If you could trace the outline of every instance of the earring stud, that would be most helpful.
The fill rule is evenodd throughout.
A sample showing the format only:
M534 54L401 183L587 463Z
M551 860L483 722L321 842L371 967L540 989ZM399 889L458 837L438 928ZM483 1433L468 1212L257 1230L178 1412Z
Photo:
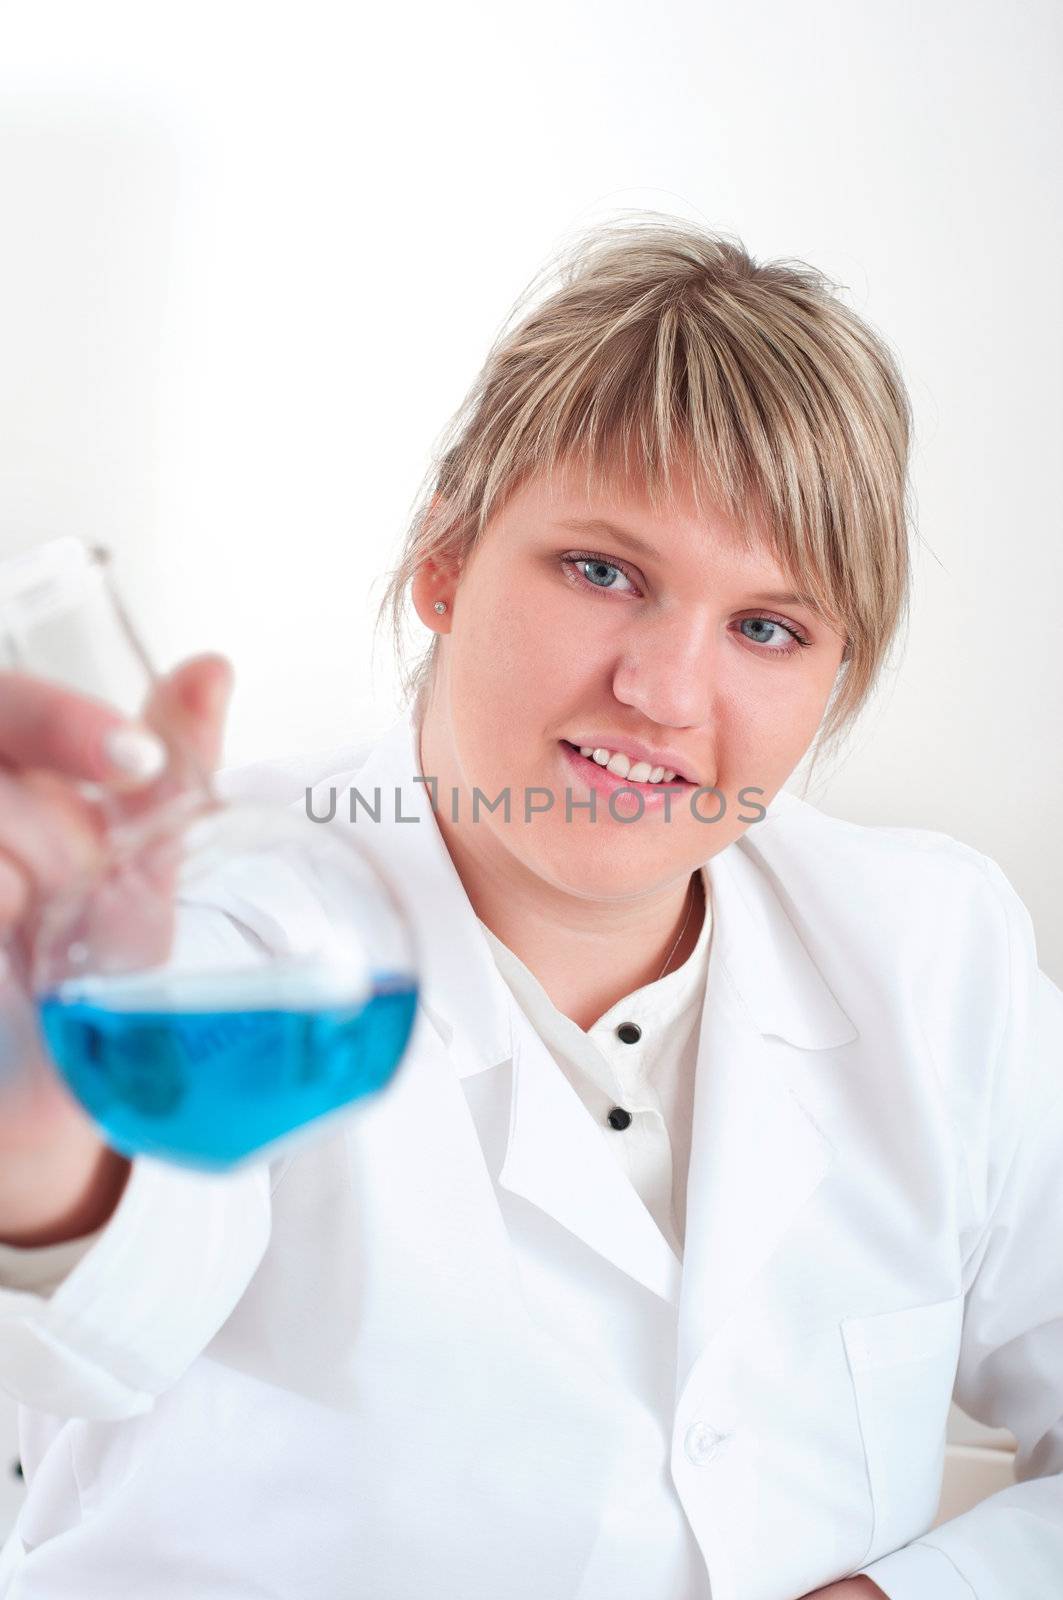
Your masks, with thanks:
M434 608L436 612L442 614L447 610L447 603L441 599L435 602Z

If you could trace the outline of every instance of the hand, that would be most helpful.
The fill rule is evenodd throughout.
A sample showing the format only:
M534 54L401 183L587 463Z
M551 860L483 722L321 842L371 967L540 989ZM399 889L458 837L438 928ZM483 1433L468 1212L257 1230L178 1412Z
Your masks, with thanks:
M890 1600L879 1586L863 1574L854 1578L846 1579L816 1590L803 1597L802 1600Z
M155 732L168 731L176 745L167 769L154 780L131 778L106 760L105 737L128 720L108 705L24 674L0 672L0 1240L29 1245L75 1236L93 1223L81 1203L93 1171L111 1201L124 1165L102 1154L104 1146L81 1108L65 1088L46 1053L23 977L40 903L96 870L107 850L100 810L76 785L84 779L107 785L115 813L129 819L187 787L190 757L212 770L220 755L225 706L232 684L232 669L224 656L208 655L189 659L155 686L140 719ZM164 958L172 933L173 909L169 891L174 865L160 849L158 867L150 876L159 893L147 908L151 926L139 926L129 914L116 918L116 928L101 928L100 948L110 952L130 942L143 959Z

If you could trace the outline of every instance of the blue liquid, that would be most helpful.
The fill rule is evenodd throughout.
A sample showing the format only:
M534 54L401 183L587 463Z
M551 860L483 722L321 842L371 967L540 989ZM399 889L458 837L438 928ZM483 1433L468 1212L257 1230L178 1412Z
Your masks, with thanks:
M384 1087L395 1074L413 1027L417 990L408 978L376 977L371 997L364 1004L302 1011L281 1009L180 1011L110 1009L95 1002L64 998L57 990L38 1001L42 1028L50 1053L68 1085L120 1154L165 1157L184 1165L213 1170L229 1168L307 1123Z

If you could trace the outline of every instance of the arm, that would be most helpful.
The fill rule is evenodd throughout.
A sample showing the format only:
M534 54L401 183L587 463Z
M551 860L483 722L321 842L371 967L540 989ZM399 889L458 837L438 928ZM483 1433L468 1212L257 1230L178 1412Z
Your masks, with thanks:
M62 1085L45 1050L30 998L0 949L0 1062L18 1061L23 1069L17 1089L5 1082L0 1087L0 1109L5 1137L0 1142L0 1284L9 1281L8 1272L20 1258L94 1233L110 1218L127 1183L130 1163L107 1147L89 1118ZM16 1121L21 1131L11 1132Z
M45 1246L18 1247L0 1243L0 1287L30 1291L46 1296L52 1292L100 1236L103 1227L92 1233Z
M67 1417L114 1419L149 1410L156 1396L178 1379L223 1324L244 1291L268 1245L271 1219L271 1169L263 1163L215 1176L140 1157L130 1164L112 1213L93 1236L74 1242L59 1274L48 1271L53 1248L25 1249L7 1260L15 1269L7 1278L0 1250L0 1387L26 1407ZM174 958L208 962L247 948L245 939L219 910L190 905L180 909Z
M0 1168L0 1215L4 1219L0 1238L0 1282L4 1282L3 1261L9 1252L41 1249L81 1239L102 1227L114 1212L128 1181L130 1162L105 1145L87 1117L73 1107L64 1125L44 1146L4 1151Z
M965 1253L965 1324L953 1395L967 1413L990 1426L1007 1427L1017 1439L1015 1474L1019 1481L861 1570L892 1600L1044 1600L1063 1593L1063 994L1038 967L1034 935L1028 912L998 866L984 862L1006 920L1010 957L1010 1000L989 1108L990 1154L984 1173L984 1225Z
M270 1173L261 1165L234 1177L187 1172L139 1157L113 1217L48 1299L36 1292L0 1287L0 1386L21 1404L65 1417L117 1419L149 1410L156 1396L177 1380L220 1328L243 1293L266 1248L270 1229Z
M885 1594L869 1577L859 1576L855 1578L843 1580L812 1592L802 1600L877 1600Z

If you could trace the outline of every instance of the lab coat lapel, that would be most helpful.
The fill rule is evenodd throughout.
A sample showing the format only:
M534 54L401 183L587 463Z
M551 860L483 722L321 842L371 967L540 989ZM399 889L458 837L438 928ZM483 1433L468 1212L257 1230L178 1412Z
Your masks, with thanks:
M332 779L313 791L314 815L325 816L330 806L330 789L335 790L335 826L353 827L360 845L374 860L406 912L415 947L419 1003L446 1046L459 1078L509 1060L512 1049L506 991L433 815L426 782L421 781L417 726L413 712L403 716L381 735L354 774Z
M802 1076L818 1067L814 1052L845 1045L859 1035L832 995L775 892L765 861L748 837L708 863L713 891L714 921L705 1004L701 1020L693 1117L677 1359L677 1397L700 1354L784 1241L787 1233L830 1169L836 1153L801 1101Z
M629 1180L606 1149L599 1129L511 994L497 968L433 816L426 784L413 781L420 771L416 719L411 712L381 736L349 784L363 798L356 806L358 841L376 861L407 911L415 937L420 1005L445 1045L459 1079L513 1060L510 1136L498 1184L530 1201L654 1293L677 1305L681 1264ZM338 825L345 825L350 806L346 787L336 803ZM331 797L324 791L313 796L317 815L327 812Z
M502 1187L530 1201L628 1275L665 1300L678 1305L681 1266L678 1258L623 1170L606 1148L603 1134L526 1017L513 1000L513 1083L509 1142L498 1180Z

